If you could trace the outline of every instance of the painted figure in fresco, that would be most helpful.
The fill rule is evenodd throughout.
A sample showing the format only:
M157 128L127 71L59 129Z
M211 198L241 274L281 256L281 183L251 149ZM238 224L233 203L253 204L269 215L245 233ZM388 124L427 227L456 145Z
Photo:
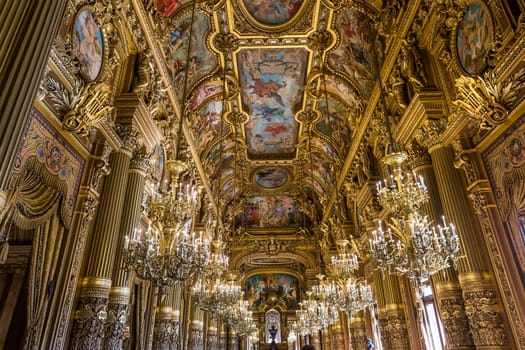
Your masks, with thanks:
M97 77L102 65L103 46L101 32L91 12L85 10L80 13L75 24L75 33L74 44L76 51L76 55L80 62L82 71L88 79L93 80Z
M475 3L470 5L463 19L458 26L457 35L457 53L461 66L470 74L479 74L484 70L487 64L486 60L488 52L490 48L491 40L489 30L489 23L490 19L485 10L480 4Z
M180 4L179 0L156 0L155 5L156 9L161 12L164 17L169 17L180 5Z

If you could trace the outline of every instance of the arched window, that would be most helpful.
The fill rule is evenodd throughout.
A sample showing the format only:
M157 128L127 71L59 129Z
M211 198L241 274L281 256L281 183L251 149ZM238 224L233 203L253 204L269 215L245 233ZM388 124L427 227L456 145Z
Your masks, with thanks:
M265 317L265 333L266 343L272 343L272 337L270 331L273 326L277 331L275 337L275 343L281 343L281 323L280 314L276 309L271 309L266 312Z

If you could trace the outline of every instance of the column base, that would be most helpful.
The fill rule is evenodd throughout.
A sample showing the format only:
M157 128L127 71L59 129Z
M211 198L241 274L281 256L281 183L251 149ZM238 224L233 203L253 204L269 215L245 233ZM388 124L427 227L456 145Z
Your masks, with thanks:
M505 330L505 326L500 315L501 309L496 298L496 294L490 277L487 273L477 272L464 273L459 275L459 279L463 290L463 297L465 304L465 312L468 318L473 341L477 349L493 350L500 349L510 349L508 342L508 337Z
M107 307L109 296L109 292L111 284L111 280L103 278L91 277L86 277L82 282L81 292L76 313L71 342L71 349L88 350L97 350L102 348L104 336L104 324L107 318Z
M469 323L465 311L465 307L462 295L462 291L458 283L452 282L443 282L435 284L435 293L436 301L444 330L447 345L447 349L462 350L472 349L474 348L469 327Z

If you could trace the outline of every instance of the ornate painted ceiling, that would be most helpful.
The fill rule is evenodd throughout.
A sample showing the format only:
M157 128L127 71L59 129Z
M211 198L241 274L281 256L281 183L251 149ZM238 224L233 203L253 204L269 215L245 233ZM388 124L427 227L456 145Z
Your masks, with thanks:
M385 48L385 43L376 26L382 2L355 2L287 0L277 1L268 0L250 1L243 0L192 2L184 0L150 2L149 6L152 22L160 40L168 75L181 109L187 137L214 203L218 195L222 200L218 206L224 223L256 232L290 233L328 216L331 201L345 176L344 166L363 112L377 82Z

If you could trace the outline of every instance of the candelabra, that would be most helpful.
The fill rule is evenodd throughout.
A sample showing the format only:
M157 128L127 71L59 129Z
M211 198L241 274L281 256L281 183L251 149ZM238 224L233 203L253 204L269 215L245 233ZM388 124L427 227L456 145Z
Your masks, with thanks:
M399 152L387 155L383 161L392 166L393 173L390 181L384 181L384 186L379 182L377 186L379 203L393 214L387 223L387 231L384 230L381 221L378 228L372 232L372 237L369 242L370 252L379 269L396 274L405 274L417 287L424 280L439 271L456 263L460 256L460 241L453 224L448 225L443 216L443 226L434 227L426 215L419 215L418 210L429 198L426 187L422 179L414 175L404 176L401 165L406 158L406 153Z
M353 280L348 280L344 288L344 295L345 293L344 303L341 308L341 309L351 317L354 313L364 309L375 303L370 286L364 282L360 282Z
M124 260L127 267L135 271L139 278L150 280L159 287L171 286L177 281L185 281L202 269L209 258L208 254L209 248L207 242L203 240L202 235L196 236L193 230L193 216L196 208L198 192L190 183L185 186L178 184L178 176L188 168L182 161L172 161L167 164L172 174L171 190L156 195L148 200L148 209L151 222L146 231L136 230L131 237L126 236L124 247Z

